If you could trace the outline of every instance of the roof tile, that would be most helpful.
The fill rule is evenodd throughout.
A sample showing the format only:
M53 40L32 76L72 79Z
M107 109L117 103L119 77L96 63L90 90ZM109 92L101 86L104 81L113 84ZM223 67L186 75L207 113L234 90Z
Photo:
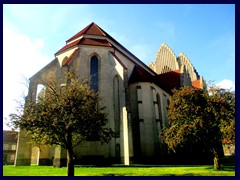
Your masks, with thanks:
M69 42L79 37L84 34L93 35L102 36L106 36L104 32L93 22L87 26L83 29L68 40L66 41Z
M103 39L94 39L84 38L80 40L79 44L86 45L91 45L100 46L104 46L111 47L112 46L107 40Z
M54 54L57 54L71 47L76 45L76 43L77 45L80 40L76 40L78 41L75 41L71 43L66 45L62 48L56 53Z
M200 90L201 86L200 80L194 80L196 81L192 81L192 85L193 87L198 88L199 88Z
M181 87L180 81L180 77L181 75L180 70L174 70L176 71L172 71L165 73L157 75L155 79L156 82L159 86L160 87L166 91L170 94L172 94L172 90L175 88L177 88Z

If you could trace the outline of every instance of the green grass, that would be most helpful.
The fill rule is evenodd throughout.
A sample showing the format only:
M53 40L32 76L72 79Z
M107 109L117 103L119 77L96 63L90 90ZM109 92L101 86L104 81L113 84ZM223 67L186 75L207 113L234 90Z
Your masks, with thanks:
M205 165L197 166L152 166L136 165L132 165L128 167L121 166L103 167L76 166L75 167L75 176L235 176L235 166L225 166L224 169L218 171L214 170L212 166ZM54 168L51 166L18 166L14 167L13 165L7 165L3 167L3 176L66 176L67 172L67 167L59 168Z

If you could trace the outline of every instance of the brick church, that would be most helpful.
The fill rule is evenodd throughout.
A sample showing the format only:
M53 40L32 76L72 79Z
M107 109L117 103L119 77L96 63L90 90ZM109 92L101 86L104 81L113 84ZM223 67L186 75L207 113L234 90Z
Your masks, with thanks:
M36 99L38 94L38 88L45 85L43 82L54 81L60 86L63 82L64 72L69 70L74 72L82 78L87 78L94 82L92 88L98 91L107 109L109 125L116 134L116 137L111 139L110 143L101 145L99 141L85 141L80 146L75 149L75 160L81 162L91 162L104 160L115 163L122 163L126 165L138 162L152 162L156 161L160 162L168 152L159 134L162 128L168 125L167 117L168 107L172 93L172 89L184 86L191 86L204 89L205 85L203 78L198 73L186 55L182 53L177 57L169 46L163 43L157 53L155 61L147 65L145 64L95 23L91 23L86 27L66 41L66 45L55 53L55 59L53 60L30 78L29 91L28 98ZM52 146L32 147L27 145L28 139L24 137L24 131L20 130L15 165L28 165L33 164L44 165L49 164L57 167L66 165L66 152L63 148L56 146ZM94 74L94 78L89 78Z

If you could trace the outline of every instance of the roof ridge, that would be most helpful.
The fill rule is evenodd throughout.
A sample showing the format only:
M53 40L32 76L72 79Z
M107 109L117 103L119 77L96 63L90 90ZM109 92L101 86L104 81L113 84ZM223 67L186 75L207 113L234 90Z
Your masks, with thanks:
M107 36L105 32L94 22L91 23L93 24L106 36Z
M88 25L83 29L77 33L69 39L65 42L67 43L77 38L81 35L85 33L93 24L96 24L93 22Z

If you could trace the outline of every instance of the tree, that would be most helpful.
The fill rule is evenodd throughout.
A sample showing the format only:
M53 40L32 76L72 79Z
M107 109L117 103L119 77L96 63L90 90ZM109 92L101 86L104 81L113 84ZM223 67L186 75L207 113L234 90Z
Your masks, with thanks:
M74 73L66 73L66 86L59 87L53 83L46 83L47 87L42 96L40 96L37 102L35 102L29 98L25 103L22 110L23 114L10 114L11 124L22 129L26 130L27 134L29 134L34 142L36 142L47 145L59 145L67 150L67 160L68 176L74 176L74 166L73 159L74 153L73 148L80 144L82 142L91 139L99 140L103 143L107 142L114 136L114 132L107 125L107 115L105 111L105 106L101 105L101 100L98 94L90 89L89 83L85 80L79 80Z
M184 87L178 90L175 90L170 102L169 109L168 119L169 127L162 130L161 134L166 144L168 145L168 149L175 151L178 147L183 147L188 144L202 143L205 147L211 151L214 158L214 168L219 170L220 166L220 158L219 158L222 146L221 145L223 139L234 140L235 136L235 96L229 91L213 87L210 87L209 91L205 91L200 89L189 87Z
M215 107L215 111L214 111L217 117L219 118L220 122L220 127L222 134L222 143L235 143L235 92L230 89L226 89L220 88L217 86L211 83L209 86L208 94L211 101L210 101L213 105ZM224 103L224 106L220 106L223 105Z

